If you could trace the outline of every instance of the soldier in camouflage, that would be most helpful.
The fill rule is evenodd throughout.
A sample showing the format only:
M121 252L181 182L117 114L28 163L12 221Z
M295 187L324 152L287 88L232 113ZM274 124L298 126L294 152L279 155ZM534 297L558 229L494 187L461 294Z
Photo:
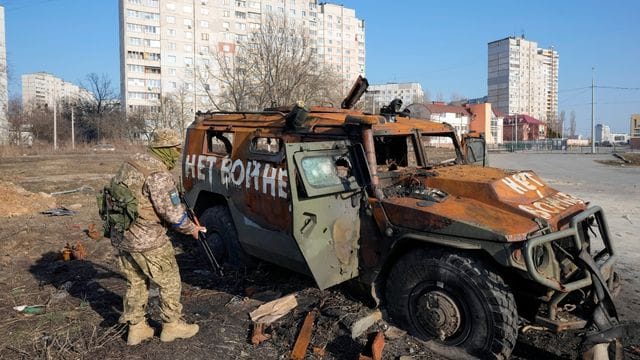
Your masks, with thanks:
M182 307L180 301L181 281L173 247L166 233L166 226L170 226L176 231L191 235L197 239L199 231L206 231L203 227L197 226L190 220L181 201L173 178L169 171L173 168L180 156L181 141L176 132L170 129L160 129L155 132L147 154L137 154L122 164L115 176L115 180L125 184L136 197L138 208L138 216L135 222L128 230L121 232L111 228L111 242L119 251L118 257L120 268L127 280L127 291L123 301L123 313L119 322L129 324L127 344L134 345L153 337L154 331L147 323L144 315L148 299L148 286L151 281L159 287L161 315L163 326L160 339L165 342L172 341L178 338L190 338L200 330L196 324L188 324L181 319Z

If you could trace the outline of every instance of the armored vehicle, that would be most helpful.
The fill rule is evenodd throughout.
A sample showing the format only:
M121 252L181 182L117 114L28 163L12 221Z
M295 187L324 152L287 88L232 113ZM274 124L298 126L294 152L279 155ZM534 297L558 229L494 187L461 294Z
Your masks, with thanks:
M608 330L617 320L611 297L618 282L613 270L616 256L602 209L554 189L532 171L508 171L487 166L485 144L482 136L464 136L460 141L451 125L411 117L396 100L377 115L351 109L366 87L366 80L360 78L340 108L292 106L253 112L200 112L188 129L183 154L182 176L187 200L208 230L207 241L228 265L244 266L256 258L311 276L321 290L351 280L368 285L372 296L387 309L390 319L418 337L448 347L456 347L481 358L508 358L516 341L519 321L523 319L559 331L594 325L596 330Z

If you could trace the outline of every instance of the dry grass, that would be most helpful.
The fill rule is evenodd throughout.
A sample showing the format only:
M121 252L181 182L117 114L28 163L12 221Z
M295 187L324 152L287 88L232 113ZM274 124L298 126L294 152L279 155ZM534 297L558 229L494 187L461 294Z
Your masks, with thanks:
M75 148L73 148L70 142L64 142L58 143L58 149L54 151L53 148L53 144L45 142L36 142L31 146L0 145L0 158L15 156L30 156L41 155L64 154L86 154L95 151L91 149L98 143L76 143ZM137 152L145 148L144 144L121 140L113 140L115 141L104 142L99 144L110 144L114 146L117 153L130 152Z

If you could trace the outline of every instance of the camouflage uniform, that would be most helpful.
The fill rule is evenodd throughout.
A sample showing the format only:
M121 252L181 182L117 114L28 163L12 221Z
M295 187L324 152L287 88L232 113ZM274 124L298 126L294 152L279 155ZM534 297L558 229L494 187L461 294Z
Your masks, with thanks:
M121 166L115 177L116 181L120 181L128 187L136 197L139 215L134 224L123 233L112 228L111 233L112 244L119 250L119 265L127 280L127 291L123 301L123 313L120 319L120 323L136 324L144 320L148 294L148 285L150 280L159 287L162 320L167 323L178 321L181 316L182 306L180 302L181 281L173 247L166 233L165 224L171 224L172 228L182 233L189 234L194 231L195 225L187 216L184 206L180 201L174 181L165 164L150 154L136 154Z

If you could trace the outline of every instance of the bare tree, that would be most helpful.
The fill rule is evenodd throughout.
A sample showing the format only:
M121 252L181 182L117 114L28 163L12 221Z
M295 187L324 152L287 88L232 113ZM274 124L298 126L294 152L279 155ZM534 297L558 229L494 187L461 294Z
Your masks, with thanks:
M99 75L96 73L91 73L86 76L86 82L82 83L82 87L92 95L92 99L86 103L93 114L100 114L111 111L116 105L114 101L118 96L112 84L111 78L106 74Z
M107 74L98 75L97 73L91 73L86 76L86 80L81 86L88 92L76 99L68 99L69 106L73 106L77 109L78 127L80 131L78 133L80 139L87 141L101 140L105 138L123 138L130 136L129 131L124 114L120 107L117 93L113 86L111 79Z
M239 43L235 48L224 49L213 55L214 65L200 69L200 80L213 106L218 109L230 109L238 111L251 110L260 110L264 108L292 104L301 99L311 105L318 104L337 103L343 96L343 81L337 73L321 65L313 48L308 33L301 27L288 25L282 17L269 16L256 31L250 34L247 40ZM212 88L209 83L212 78L219 84L219 89Z
M575 112L573 109L570 113L570 135L571 137L575 137L576 135L576 117Z
M186 127L193 117L191 110L192 103L189 98L190 92L186 87L182 86L176 91L161 98L160 107L160 112L158 118L161 122L160 126L173 128L179 130L181 136L184 136Z

